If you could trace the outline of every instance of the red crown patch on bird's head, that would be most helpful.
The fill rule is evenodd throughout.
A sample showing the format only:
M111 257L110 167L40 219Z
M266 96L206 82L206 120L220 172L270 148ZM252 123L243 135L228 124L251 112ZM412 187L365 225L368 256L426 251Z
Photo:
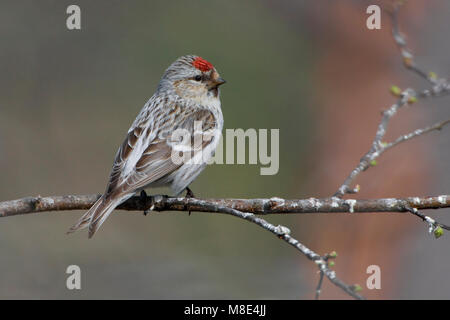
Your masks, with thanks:
M204 59L200 57L197 57L192 63L194 67L203 72L209 71L209 70L213 69L213 65L211 63Z

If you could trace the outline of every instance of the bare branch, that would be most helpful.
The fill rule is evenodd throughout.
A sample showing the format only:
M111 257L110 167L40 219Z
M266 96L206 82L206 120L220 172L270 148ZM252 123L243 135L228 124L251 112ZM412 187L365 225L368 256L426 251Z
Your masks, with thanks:
M321 293L321 289L323 282L324 276L323 272L319 272L319 279L318 284L316 288L315 300L318 300Z
M413 103L418 98L424 98L435 97L445 95L450 93L450 83L444 78L438 79L436 75L432 72L428 73L424 71L417 65L411 52L407 47L407 43L405 38L399 31L398 15L399 9L402 3L397 3L394 7L392 14L391 12L393 26L392 31L393 37L400 50L404 64L407 68L431 83L432 88L424 90L418 93L414 90L409 88L400 93L398 101L387 110L383 112L383 116L379 125L370 150L361 158L359 163L352 171L334 195L336 197L342 197L346 194L355 193L358 191L349 186L361 172L367 170L382 153L398 144L434 130L439 130L449 122L448 120L436 124L422 129L418 129L411 133L403 135L391 143L386 143L382 141L386 133L388 124L391 118L395 116L399 109L409 103Z
M432 85L432 89L427 89L422 91L417 94L418 97L423 98L439 96L445 95L450 93L450 84L446 78L438 78L434 72L427 72L416 64L412 51L407 46L407 42L405 38L399 30L399 21L398 17L400 8L403 4L403 2L399 2L394 5L393 11L391 12L392 24L392 32L393 38L399 49L401 54L404 66L426 80Z
M257 216L251 212L260 213L270 213L270 210L280 210L280 206L284 206L281 202L286 201L278 198L266 199L255 199L247 200L241 199L205 200L193 198L173 198L158 195L144 199L141 197L133 197L118 207L118 209L145 211L149 210L164 211L198 211L228 214L251 222L272 233L292 246L317 265L322 276L326 276L332 283L356 299L365 299L355 291L353 285L348 285L338 278L335 272L328 267L328 255L322 257L301 243L290 235L291 231L287 227L280 225L276 226ZM0 202L0 217L4 217L28 213L33 213L47 211L53 211L87 209L91 207L101 195L69 195L67 196L39 197L31 197L10 201ZM312 199L302 201L309 206L312 204ZM243 208L246 213L235 208Z
M351 192L350 185L359 174L369 168L373 162L386 150L382 141L386 133L388 124L392 117L397 113L399 109L407 104L410 98L415 96L415 92L411 89L407 89L401 93L401 96L396 103L392 105L389 109L383 112L383 115L370 149L360 160L359 164L355 167L334 195L336 197L341 197L346 194Z
M395 5L391 15L392 17L392 31L393 37L396 43L400 50L403 60L405 67L409 69L428 81L432 84L437 84L437 78L433 77L433 73L428 73L422 70L416 63L413 55L411 50L407 47L407 43L405 37L401 33L399 29L399 25L398 18L399 10L402 4L400 3Z
M354 213L383 212L407 212L408 207L416 208L420 210L446 208L450 207L450 195L444 195L429 197L387 198L375 199L343 199L336 197L318 199L314 198L304 199L284 199L275 197L267 199L214 199L176 198L157 195L147 197L144 202L140 196L134 196L116 208L121 210L134 211L144 211L148 210L159 211L190 211L205 212L228 213L223 207L231 208L241 211L259 215L274 214L297 214L349 212ZM98 193L91 195L75 195L40 197L28 197L10 201L0 202L0 217L4 217L17 215L50 211L83 210L88 210L100 196Z
M421 129L417 129L410 133L401 136L391 143L382 142L382 139L386 131L387 124L390 118L395 114L399 107L399 103L395 105L385 112L383 119L379 126L376 137L369 152L365 154L358 165L350 174L339 189L334 195L336 197L341 197L345 194L356 193L353 189L350 189L350 185L359 173L368 169L380 155L398 144L427 133L437 130L441 130L446 125L450 123L450 119L435 124Z
M321 274L326 276L332 283L354 298L361 300L365 298L358 294L354 289L352 285L348 285L337 277L335 271L329 269L327 256L323 257L319 255L301 243L290 235L291 231L287 227L280 225L276 226L270 223L265 220L255 216L254 214L240 211L233 208L222 206L203 200L194 200L199 205L213 212L219 212L229 214L256 224L266 230L269 231L295 248L310 260L314 262L319 268Z
M348 285L338 278L334 271L330 269L328 263L329 255L321 256L310 249L291 236L288 228L280 225L276 226L254 215L257 214L312 213L341 212L410 212L419 209L433 209L450 207L450 196L444 195L435 197L394 199L389 198L385 199L359 200L349 199L345 200L335 197L323 199L312 198L300 200L288 200L279 198L261 199L213 199L205 200L193 198L172 198L165 196L158 195L148 197L144 199L139 196L133 197L118 207L118 209L144 211L150 210L161 211L197 211L228 214L249 221L274 234L295 248L318 266L320 275L319 283L316 290L316 298L318 299L323 281L325 275L331 282L348 294L357 299L364 299L355 290L356 286ZM22 214L49 211L76 210L85 210L91 207L101 195L68 195L66 196L40 197L29 197L10 201L0 202L0 217L4 217ZM437 226L445 226L432 220L435 231ZM430 224L430 219L422 218Z
M318 300L320 296L323 283L324 276L324 272L320 271L319 272L319 280L316 288L315 299L316 300ZM336 252L332 252L323 256L322 258L328 267L334 265L334 262L329 262L330 259L334 259L338 256ZM357 292L358 285L353 285L349 286L349 289L355 292Z

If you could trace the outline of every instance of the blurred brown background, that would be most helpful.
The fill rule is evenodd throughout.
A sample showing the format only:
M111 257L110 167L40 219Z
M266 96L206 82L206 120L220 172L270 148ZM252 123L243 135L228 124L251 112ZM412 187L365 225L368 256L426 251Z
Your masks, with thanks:
M367 1L286 1L76 1L82 12L82 31L69 31L66 27L66 8L72 1L1 1L0 6L0 189L0 201L32 195L86 194L103 192L116 149L142 106L153 93L165 68L181 54L198 54L211 61L228 82L221 90L225 128L280 128L280 170L276 176L259 176L259 165L211 165L191 187L198 197L281 197L288 198L325 197L331 195L369 147L382 111L395 101L389 93L390 86L423 88L428 84L403 68L390 32L390 19L382 12L382 29L374 32L365 28ZM195 213L153 213L145 217L141 214L115 211L92 241L84 231L68 237L65 232L83 212L42 213L0 219L0 298L56 299L103 298L163 298L312 299L318 276L315 266L289 246L251 224L230 217ZM339 255L334 268L344 281L361 284L368 298L450 298L450 279L447 275L450 256L448 235L436 241L416 218L401 214L329 215L268 216L269 221L290 226L294 236L320 254L336 250ZM449 194L449 133L443 130L404 144L382 156L378 165L360 176L361 197L386 197ZM419 64L446 77L450 70L448 32L450 25L450 4L445 0L409 1L400 14L400 23ZM419 103L403 111L389 126L389 138L448 117L448 98ZM382 290L365 289L367 265L380 265L382 273ZM67 265L80 265L82 273L82 290L66 290ZM348 298L342 292L325 282L323 298ZM449 209L430 214L448 222Z

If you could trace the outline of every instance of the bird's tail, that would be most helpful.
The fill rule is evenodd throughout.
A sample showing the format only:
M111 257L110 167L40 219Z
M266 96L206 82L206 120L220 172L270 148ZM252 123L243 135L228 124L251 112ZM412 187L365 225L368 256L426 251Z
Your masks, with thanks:
M116 199L106 198L102 195L97 201L79 220L75 225L71 227L67 233L71 233L83 228L89 227L89 238L91 238L110 214L123 200L122 198Z

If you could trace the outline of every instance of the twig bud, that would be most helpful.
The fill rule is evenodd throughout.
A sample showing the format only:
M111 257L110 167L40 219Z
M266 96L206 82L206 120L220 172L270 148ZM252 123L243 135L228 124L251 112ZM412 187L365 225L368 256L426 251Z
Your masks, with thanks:
M434 231L434 235L436 239L442 236L444 233L443 229L439 226L437 227L436 227Z
M412 57L408 56L404 56L403 61L406 67L411 67L413 65L413 61Z
M398 86L393 85L392 87L391 85L390 91L393 95L398 97L399 96L400 96L402 91L401 90Z
M409 97L407 102L410 104L417 102L417 97L415 96L411 96Z
M358 284L355 284L351 286L351 288L354 292L358 292L362 291L362 287Z
M431 72L428 73L429 78L433 79L437 79L437 74L436 73L431 71Z

